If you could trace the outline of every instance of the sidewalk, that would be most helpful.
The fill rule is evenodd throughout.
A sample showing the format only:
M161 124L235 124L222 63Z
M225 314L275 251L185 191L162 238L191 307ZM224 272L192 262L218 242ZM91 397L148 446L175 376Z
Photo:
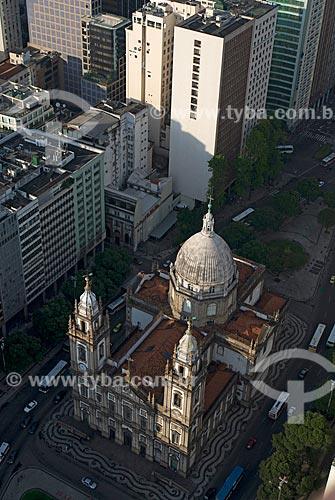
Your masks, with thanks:
M327 232L322 228L317 219L318 214L324 207L319 200L306 206L302 214L283 225L281 231L269 234L264 238L266 241L273 240L286 239L295 241L301 244L309 255L309 259L306 265L302 269L283 272L279 274L279 279L268 272L265 281L266 286L284 295L299 301L306 302L313 299L319 288L319 284L324 272L326 272L329 261L328 256L331 250L334 229Z
M55 498L59 499L74 500L92 500L92 497L82 493L81 491L67 483L58 479L54 476L41 468L35 467L25 467L16 472L10 479L5 487L5 489L1 496L1 500L19 500L24 493L33 489L40 490L51 495Z

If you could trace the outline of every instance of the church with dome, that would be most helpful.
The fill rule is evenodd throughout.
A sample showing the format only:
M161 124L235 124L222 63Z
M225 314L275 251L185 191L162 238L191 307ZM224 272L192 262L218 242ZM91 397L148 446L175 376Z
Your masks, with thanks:
M186 477L200 457L207 442L216 432L228 409L234 405L249 405L254 395L250 381L253 376L251 369L272 351L288 307L288 299L271 293L264 288L264 265L233 255L228 245L214 230L214 220L210 203L204 216L202 230L191 237L183 244L169 270L139 275L137 283L128 289L126 304L126 333L124 341L111 353L109 317L91 289L88 276L84 292L69 319L69 333L72 371L76 378L73 394L75 418L108 439L130 448L133 452L173 470ZM91 376L97 383L88 383Z

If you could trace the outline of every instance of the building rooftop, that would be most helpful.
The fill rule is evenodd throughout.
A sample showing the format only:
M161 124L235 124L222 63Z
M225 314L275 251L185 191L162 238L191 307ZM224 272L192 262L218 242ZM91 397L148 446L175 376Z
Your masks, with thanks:
M121 28L125 27L132 22L128 19L123 17L107 13L103 13L105 14L100 14L96 16L90 16L88 15L81 18L83 22L90 23L99 26L103 28L112 30Z
M221 12L209 17L199 13L194 15L179 23L177 27L187 29L223 38L238 29L242 26L250 22L250 20L246 18L232 16L228 11L219 11Z
M275 9L279 6L274 3L262 3L257 0L239 0L237 3L236 0L224 0L226 10L236 15L245 15L249 17L257 18L261 17L270 11ZM219 6L219 2L217 2L218 7Z
M25 69L25 65L14 65L9 62L9 58L1 63L0 64L0 79L2 79L8 81L12 80L16 75L20 73Z
M288 301L287 299L281 296L273 294L266 290L263 290L262 294L259 300L255 305L255 307L259 311L265 314L273 316L277 311L281 311L287 305Z
M222 329L223 333L229 333L229 335L241 340L241 341L246 340L249 344L251 340L256 341L262 332L262 328L265 323L264 319L257 317L255 313L251 311L236 311L232 319L228 321L225 325L215 325Z
M168 304L168 300L169 280L164 278L157 275L155 275L150 279L148 279L142 282L138 291L134 295L134 297L140 299L146 303L151 304L160 309L165 309L169 308Z
M227 369L227 366L223 363L217 363L213 362L210 366L210 370L206 378L204 408L205 414L219 397L222 392L232 379L236 375L232 371Z

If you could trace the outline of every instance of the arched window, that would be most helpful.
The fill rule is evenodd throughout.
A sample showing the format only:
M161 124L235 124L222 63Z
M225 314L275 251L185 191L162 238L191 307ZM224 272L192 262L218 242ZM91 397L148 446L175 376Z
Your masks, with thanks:
M214 316L216 315L217 307L215 303L214 303L207 305L207 316Z
M185 299L183 305L183 311L186 313L191 313L191 301L189 299Z
M79 362L87 363L87 353L85 347L79 344L77 347L78 361Z
M173 405L178 408L181 408L182 404L182 398L180 394L176 392L175 391L173 398Z

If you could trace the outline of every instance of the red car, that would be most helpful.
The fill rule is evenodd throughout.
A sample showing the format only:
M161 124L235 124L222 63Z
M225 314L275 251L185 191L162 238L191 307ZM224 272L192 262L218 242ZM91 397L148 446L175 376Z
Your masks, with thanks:
M251 438L248 442L246 448L249 449L253 448L256 443L257 442L255 438Z

